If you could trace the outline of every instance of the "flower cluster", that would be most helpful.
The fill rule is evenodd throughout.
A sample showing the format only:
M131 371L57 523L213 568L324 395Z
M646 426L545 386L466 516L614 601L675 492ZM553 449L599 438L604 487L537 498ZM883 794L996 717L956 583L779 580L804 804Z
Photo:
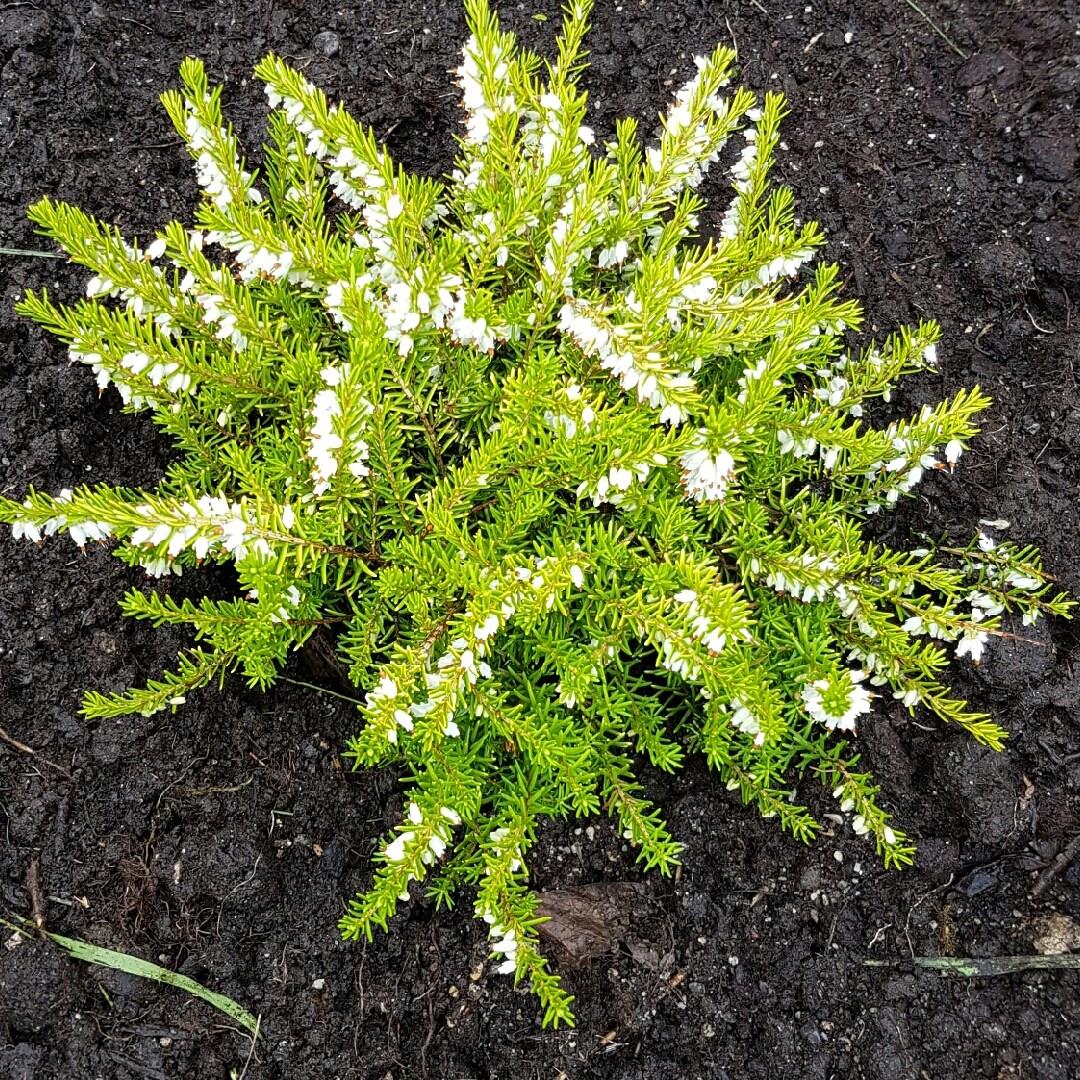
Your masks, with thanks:
M267 559L271 553L270 545L249 520L245 506L230 503L223 495L204 495L194 502L184 501L164 514L158 507L143 503L136 506L134 512L147 522L135 528L128 538L129 545L144 552L142 563L149 576L159 577L169 573L180 574L180 565L176 560L183 551L190 550L198 562L217 551L228 553L236 562L251 556Z
M787 593L806 603L827 600L837 587L833 574L837 565L834 558L808 549L800 557L774 561L766 574L766 583L778 593ZM751 559L751 572L759 573L760 565L756 559ZM843 592L842 599L849 610L854 600Z
M407 816L410 827L404 829L383 849L383 858L390 863L399 863L406 859L409 850L416 842L418 834L423 833L423 843L419 853L421 862L429 867L443 856L452 837L452 828L461 824L460 814L451 807L442 806L437 813L426 821L422 810L414 800L408 805ZM406 888L400 895L401 899L408 900L409 894ZM415 880L416 874L410 871L406 880Z
M91 346L80 343L69 348L69 355L71 362L88 365L94 373L99 391L103 391L111 384L115 386L124 404L136 409L145 407L153 403L150 394L133 387L120 373L125 366L122 362L114 365L99 351ZM124 354L125 359L133 354Z
M440 738L456 738L461 734L457 715L465 696L483 679L490 679L493 673L487 658L495 637L521 609L551 611L559 595L569 588L582 589L586 581L581 563L572 557L556 561L540 555L528 565L519 565L507 574L485 574L488 585L458 622L459 632L432 664L425 662L419 674L401 667L401 675L414 685L420 675L424 697L415 701L413 691L403 691L399 699L399 685L393 674L384 674L377 687L366 695L364 704L369 732L379 732L392 746L398 742L399 730L412 734L420 720ZM484 706L478 701L474 709L482 716Z
M624 390L635 392L638 401L660 410L659 422L678 426L686 417L685 409L677 400L695 387L688 374L671 374L664 368L662 355L657 350L647 350L642 357L625 340L629 333L621 326L609 326L594 318L583 303L567 302L560 311L559 329L572 338L583 352L599 360L601 367L615 375Z
M248 347L248 336L237 326L237 313L229 310L229 306L223 295L211 289L201 289L194 293L195 299L203 310L202 322L214 329L214 336L216 340L228 342L235 351L242 352Z
M727 450L712 452L706 448L706 432L698 432L698 447L681 456L682 482L688 496L697 502L708 501L723 501L735 474L735 461Z
M685 589L675 594L674 600L687 607L687 616L690 620L694 637L704 645L710 654L716 654L722 651L726 645L727 635L704 611L697 592L691 589Z
M484 920L490 924L489 932L491 937L496 939L491 948L492 953L499 955L503 958L496 968L497 974L512 974L516 972L518 946L516 930L512 928L508 929L497 921L493 913L487 911L483 916Z
M518 110L518 104L507 83L509 57L505 55L500 42L485 50L475 34L466 39L462 52L462 63L455 71L460 80L459 85L462 91L462 104L466 114L466 143L481 148L488 140L492 123L498 115L512 115Z
M215 152L225 139L224 132L212 131L200 118L193 108L188 111L186 119L186 132L189 149L196 158L196 180L219 209L227 209L233 201L235 192L233 184L222 169ZM261 192L251 184L252 177L249 172L239 171L239 183L248 200L256 204L262 201Z
M39 543L46 537L52 536L60 530L66 531L68 535L80 548L84 548L87 541L105 541L112 533L112 527L107 523L90 519L70 520L65 513L56 513L39 523L31 519L16 519L11 523L13 539L25 538L35 543ZM58 494L55 501L60 504L72 502L73 494L72 489L64 488ZM32 510L32 503L26 502L24 506Z
M716 119L725 119L729 113L729 104L714 91L728 83L727 75L718 75L714 64L704 57L695 55L696 74L677 93L663 120L664 138L661 147L650 147L646 156L648 166L668 197L685 187L696 188L720 155L726 142L726 128L709 122Z
M519 945L518 932L515 927L506 925L505 919L498 916L489 908L478 905L478 914L488 925L490 938L494 939L491 949L491 953L502 958L496 969L498 974L515 974L517 969ZM510 875L516 874L522 867L524 858L520 844L507 826L499 826L489 832L488 841L492 862L501 867Z
M349 473L358 479L368 476L370 472L368 462L369 444L350 429L348 424L342 425L342 403L340 393L341 381L349 375L349 364L339 366L328 366L321 371L320 376L324 387L315 394L312 416L311 434L307 453L312 462L313 494L320 495L328 491L340 465L344 463ZM368 416L373 410L371 403L361 397L360 410Z
M594 507L605 505L617 506L632 503L635 485L642 484L647 480L653 467L667 465L667 458L661 454L653 454L649 459L632 462L620 460L606 468L595 481L582 481L575 492L579 499L589 496Z
M871 710L873 694L862 685L867 673L858 669L848 669L836 678L817 679L804 686L800 694L806 712L816 722L822 724L830 730L854 731L857 718Z

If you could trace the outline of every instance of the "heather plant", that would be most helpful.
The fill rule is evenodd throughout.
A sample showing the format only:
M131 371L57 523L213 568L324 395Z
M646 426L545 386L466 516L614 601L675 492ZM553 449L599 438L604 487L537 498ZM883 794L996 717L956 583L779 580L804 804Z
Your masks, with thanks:
M29 211L36 225L92 273L82 301L59 305L45 291L28 293L17 309L57 336L131 412L147 412L178 454L153 491L94 485L0 502L0 519L34 542L56 533L107 545L115 556L163 581L208 563L234 570L236 598L198 601L134 589L120 604L130 617L189 628L197 642L170 672L140 688L84 696L89 718L175 711L192 692L234 673L262 689L317 629L332 636L342 668L364 696L346 755L356 767L397 761L405 787L402 820L377 853L373 879L340 922L346 937L371 936L421 884L443 905L465 891L487 928L499 971L531 985L551 1022L570 1021L570 999L540 952L527 860L544 818L610 814L644 866L670 873L682 847L641 789L643 765L674 772L689 751L702 755L730 790L803 841L820 827L795 794L800 778L820 782L888 867L909 863L914 848L883 807L852 741L893 700L999 749L1006 733L951 694L942 678L953 655L978 663L1007 611L1032 621L1069 610L1032 549L977 533L970 543L899 550L867 536L870 516L900 508L929 470L953 471L989 401L976 387L908 418L870 424L862 412L905 377L934 367L938 327L929 321L856 349L859 306L841 297L836 265L809 267L824 239L816 224L796 221L791 191L770 181L785 103L728 87L734 55L723 47L700 59L646 147L629 119L605 142L586 125L586 97L579 85L588 2L569 3L554 61L539 59L500 29L485 0L466 0L470 33L458 71L466 119L456 166L445 182L404 173L361 123L274 55L257 65L272 110L261 169L246 162L200 62L189 58L163 104L194 160L203 195L192 228L176 221L142 244L70 206L44 198ZM700 181L726 152L732 193L717 236L699 239Z

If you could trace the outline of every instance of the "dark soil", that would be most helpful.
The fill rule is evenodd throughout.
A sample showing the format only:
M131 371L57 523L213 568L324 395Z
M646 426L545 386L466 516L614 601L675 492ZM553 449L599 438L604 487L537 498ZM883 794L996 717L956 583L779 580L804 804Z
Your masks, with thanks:
M70 544L14 544L0 541L0 725L34 754L0 741L0 900L7 911L28 914L27 870L39 860L49 928L161 962L228 994L262 1017L263 1035L245 1071L248 1078L467 1078L977 1077L1061 1079L1080 1075L1080 983L1076 972L1039 972L980 980L947 980L903 963L914 954L1030 954L1044 915L1080 916L1080 862L1033 896L1037 876L1080 829L1080 677L1077 630L1058 621L1037 632L1040 644L997 643L983 669L957 668L955 682L1013 733L1006 754L982 752L960 734L883 709L860 738L898 816L921 842L915 870L885 874L849 828L805 848L753 815L697 764L673 781L650 781L687 853L680 879L642 878L606 821L546 828L534 880L545 891L579 887L619 912L599 958L562 970L577 999L577 1030L541 1032L535 1002L487 970L484 933L466 910L439 913L417 900L370 946L342 944L334 928L344 900L370 879L369 855L399 810L391 773L345 774L337 754L356 720L348 704L289 684L260 697L235 684L192 700L180 715L90 724L77 715L82 687L119 688L167 666L183 640L122 621L115 600L141 579L99 550L79 557ZM996 398L982 437L953 477L934 477L894 520L896 540L920 530L969 534L979 519L1009 519L1074 593L1080 592L1078 541L1080 277L1075 105L1080 84L1073 3L922 0L966 61L903 0L729 0L601 0L591 38L594 127L607 134L620 113L637 115L648 129L695 53L734 38L751 87L785 90L792 104L783 169L805 216L820 219L872 330L933 316L943 323L941 376L913 380L897 404L904 409L977 381ZM265 105L248 72L272 48L373 124L408 165L438 175L451 163L458 97L446 71L456 65L464 21L454 2L302 0L26 0L0 4L0 245L41 247L23 218L28 202L46 193L74 202L141 236L193 207L196 185L156 98L186 53L200 54L227 85L227 106L245 137L258 139ZM67 961L42 941L0 950L0 1076L24 1078L225 1077L243 1072L250 1045L214 1011L174 990ZM0 483L7 494L94 479L152 483L167 451L146 419L120 415L54 342L11 314L10 302L27 286L75 296L85 276L56 261L4 257L0 333ZM549 41L558 11L554 0L531 0L504 13L531 45ZM705 227L716 227L726 201L716 179ZM867 968L865 958L901 961L897 967ZM301 660L289 674L312 681Z

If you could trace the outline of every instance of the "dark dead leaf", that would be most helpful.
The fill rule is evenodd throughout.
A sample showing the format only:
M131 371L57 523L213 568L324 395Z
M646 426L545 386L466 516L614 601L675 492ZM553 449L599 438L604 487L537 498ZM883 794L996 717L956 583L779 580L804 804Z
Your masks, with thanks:
M643 887L629 881L591 884L539 894L538 913L548 920L540 925L539 932L546 946L554 951L561 964L575 966L607 953L618 943L628 937L634 915L641 912L647 902Z

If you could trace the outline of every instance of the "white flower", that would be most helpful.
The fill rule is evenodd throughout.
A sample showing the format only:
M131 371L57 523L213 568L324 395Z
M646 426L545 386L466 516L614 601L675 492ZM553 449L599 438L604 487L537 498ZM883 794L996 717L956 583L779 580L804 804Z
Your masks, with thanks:
M117 289L109 278L96 275L89 279L86 286L86 297L93 298L97 296L107 296L112 294Z
M730 717L732 725L745 734L755 735L755 744L761 745L764 740L764 734L761 730L758 718L754 716L748 708L737 699L733 699L730 705L731 710Z
M724 449L712 454L703 447L684 454L680 460L682 471L682 482L688 496L698 502L723 500L735 471L734 458ZM703 443L705 433L700 431L699 438Z
M36 543L41 541L42 537L40 529L35 523L27 520L18 520L12 523L12 535L14 539L26 538Z
M504 93L507 81L507 67L504 57L495 57L495 64L488 74L495 83L496 94L489 99L485 86L484 73L480 66L482 55L476 36L471 36L464 45L462 65L455 72L461 79L462 100L467 116L467 132L464 142L478 146L488 142L491 121L503 110L503 106L511 104L506 98L511 96ZM516 111L516 102L513 108L506 111Z
M178 576L182 576L182 568L179 563L163 558L143 559L140 563L147 576L157 578L165 577L171 574Z
M980 664L985 645L988 639L988 633L972 628L965 630L964 634L958 642L956 648L956 657L968 655L976 665Z
M1033 591L1041 588L1044 582L1037 577L1012 570L1006 576L1005 581L1016 588L1028 591Z
M499 940L492 945L492 952L512 956L516 954L517 950L516 932L512 929L506 931L505 935Z
M945 451L946 462L951 466L956 464L964 450L962 443L959 440L953 439L946 444Z
M779 446L782 453L793 453L795 457L799 458L812 456L818 448L817 440L809 436L797 437L782 429L777 431Z
M629 254L629 246L626 240L620 239L611 246L601 249L597 257L597 266L601 269L605 269L620 265L625 261Z
M871 710L872 694L860 685L866 673L861 670L856 669L847 671L852 685L847 694L847 701L844 710L838 713L831 713L825 709L824 698L832 687L828 679L820 679L806 685L800 693L805 709L812 719L824 725L831 730L854 731L857 717Z
M978 589L967 594L967 599L973 606L973 617L978 619L999 614L1004 611L1004 604ZM1034 583L1036 588L1038 583Z
M405 846L415 838L415 832L410 830L399 833L387 846L384 851L384 855L388 862L395 863L403 861L405 853Z

